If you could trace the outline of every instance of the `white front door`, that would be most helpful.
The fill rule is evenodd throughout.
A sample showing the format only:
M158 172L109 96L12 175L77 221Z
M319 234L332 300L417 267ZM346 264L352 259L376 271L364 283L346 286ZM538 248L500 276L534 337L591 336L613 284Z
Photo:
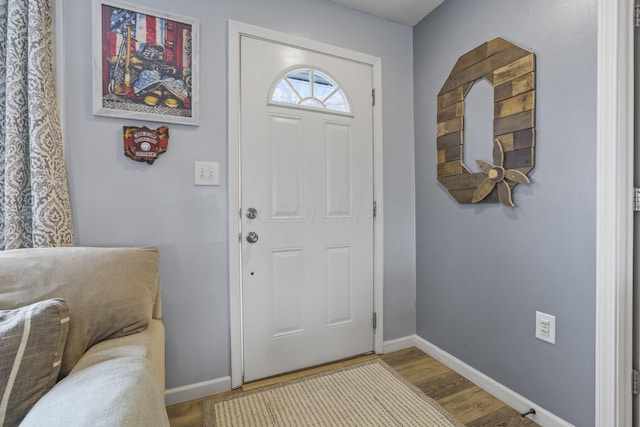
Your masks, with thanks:
M633 230L634 234L633 243L633 293L634 297L633 310L633 343L632 366L634 370L640 370L640 213L635 213L633 220ZM640 34L637 29L634 32L634 86L635 90L634 99L634 153L635 157L634 162L634 187L640 187ZM634 427L640 425L640 395L635 393L632 397L633 421Z
M241 191L242 293L244 361L244 382L373 351L373 206L372 66L362 63L246 36L241 37Z

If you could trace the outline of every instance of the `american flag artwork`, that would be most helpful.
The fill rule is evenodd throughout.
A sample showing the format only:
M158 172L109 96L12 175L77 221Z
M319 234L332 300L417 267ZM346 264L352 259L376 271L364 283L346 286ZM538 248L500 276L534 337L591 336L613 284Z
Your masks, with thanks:
M166 40L166 19L159 18L122 9L115 8L111 8L110 32L115 35L110 46L112 49L116 49L124 43L126 43L127 31L127 26L131 26L132 48L135 49L137 44L150 43L165 46Z
M192 83L192 37L193 29L191 24L120 7L102 3L102 87L103 107L187 117L191 117Z

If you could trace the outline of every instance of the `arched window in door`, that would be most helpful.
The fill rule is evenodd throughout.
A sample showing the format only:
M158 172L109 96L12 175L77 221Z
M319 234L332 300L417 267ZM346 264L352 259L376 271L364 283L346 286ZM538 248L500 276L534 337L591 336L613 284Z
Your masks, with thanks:
M287 73L274 84L270 99L271 103L311 108L325 110L342 113L351 113L351 109L346 96L343 91L334 80L324 73L314 69L297 69Z

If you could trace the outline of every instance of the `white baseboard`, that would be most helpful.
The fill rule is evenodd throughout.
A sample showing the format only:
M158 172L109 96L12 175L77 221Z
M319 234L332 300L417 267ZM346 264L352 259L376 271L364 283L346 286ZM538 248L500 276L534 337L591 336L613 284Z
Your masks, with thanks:
M165 391L165 405L170 405L180 403L205 397L231 390L231 377L227 376L211 380L170 389Z
M416 335L414 339L416 347L480 387L519 412L526 412L531 408L535 408L536 414L528 417L533 421L544 427L574 427L573 425L529 400L519 394L496 381L424 339Z
M383 342L383 354L401 350L415 346L416 346L416 337L415 333L414 335L407 336L396 339Z

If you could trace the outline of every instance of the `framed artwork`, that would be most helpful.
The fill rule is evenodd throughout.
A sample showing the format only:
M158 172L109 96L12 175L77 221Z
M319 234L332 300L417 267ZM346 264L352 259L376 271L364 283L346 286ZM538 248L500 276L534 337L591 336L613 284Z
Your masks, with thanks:
M198 125L199 31L197 19L179 16L123 2L94 0L93 25L93 111L94 115L193 125Z

